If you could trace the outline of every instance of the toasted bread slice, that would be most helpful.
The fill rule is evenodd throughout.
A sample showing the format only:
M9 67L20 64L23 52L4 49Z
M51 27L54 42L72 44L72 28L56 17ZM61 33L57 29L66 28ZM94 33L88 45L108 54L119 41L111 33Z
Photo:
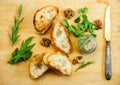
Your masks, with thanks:
M59 11L57 7L51 5L47 5L49 6L46 6L42 8L37 10L34 16L33 21L34 27L37 31L38 32L41 34L43 34L49 29L52 24L53 21L58 14Z
M62 51L66 53L70 53L72 50L72 45L67 31L65 27L62 23L56 23L53 29L52 28L51 36L52 44L57 48Z
M70 61L67 55L62 53L52 53L54 54L50 54L46 59L47 63L47 65L58 73L65 75L70 75L72 70L71 62Z
M35 79L39 77L45 73L49 68L47 65L45 65L43 61L43 57L46 56L46 53L42 53L44 54L40 54L33 56L31 60L30 59L29 70L30 76Z
M50 54L51 53L46 52L43 58L43 62L47 65L48 65L47 57L48 58Z

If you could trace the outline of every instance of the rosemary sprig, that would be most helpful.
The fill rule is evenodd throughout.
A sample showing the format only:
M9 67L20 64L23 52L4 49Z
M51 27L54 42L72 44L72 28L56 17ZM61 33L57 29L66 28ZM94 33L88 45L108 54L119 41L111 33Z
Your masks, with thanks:
M81 48L85 46L91 39L92 38L88 37L83 36L79 38L76 38L80 41L81 39L81 42L79 46Z
M12 32L13 33L9 34L10 41L12 42L12 46L13 46L20 36L21 35L18 35L19 24L22 22L23 18L21 19L20 19L22 11L22 6L21 4L18 10L18 14L16 18L14 15L14 26L12 28Z
M25 60L29 59L32 54L31 48L32 49L33 48L35 44L30 45L28 44L32 41L33 37L30 37L21 43L21 47L20 48L16 48L13 52L11 57L8 61L9 64L13 64L17 63L21 61L25 61Z
M94 63L94 61L91 61L84 63L78 67L75 71L79 71L77 70L84 68L89 65Z

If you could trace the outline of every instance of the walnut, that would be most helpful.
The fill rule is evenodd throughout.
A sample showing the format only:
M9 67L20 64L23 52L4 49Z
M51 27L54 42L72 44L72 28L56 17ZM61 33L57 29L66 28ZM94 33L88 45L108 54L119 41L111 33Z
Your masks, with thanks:
M99 19L94 21L95 29L97 30L102 29L102 21Z
M68 8L64 10L64 16L68 19L70 19L75 16L75 12L70 8Z
M73 65L81 63L81 61L83 57L81 56L77 56L77 57L73 59L72 63Z
M47 38L42 38L41 42L40 43L41 45L45 47L49 47L51 43L51 42L52 41Z

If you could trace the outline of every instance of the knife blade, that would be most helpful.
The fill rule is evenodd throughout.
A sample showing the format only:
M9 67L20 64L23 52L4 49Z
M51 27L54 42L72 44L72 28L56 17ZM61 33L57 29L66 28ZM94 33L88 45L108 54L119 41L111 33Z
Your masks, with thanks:
M109 4L106 10L105 19L105 32L106 46L106 58L105 62L106 60L105 65L105 76L107 80L110 80L112 75L112 69L111 62L112 64L111 57L111 46L110 42L111 44L110 38L111 40L111 32L110 28L111 30L110 25L110 6Z

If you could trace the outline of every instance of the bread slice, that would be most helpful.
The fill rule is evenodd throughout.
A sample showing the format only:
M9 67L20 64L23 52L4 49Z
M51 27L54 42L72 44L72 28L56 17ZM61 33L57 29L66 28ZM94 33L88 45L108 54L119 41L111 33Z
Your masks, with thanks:
M43 62L47 65L48 65L47 57L48 58L50 54L51 53L46 52L43 58Z
M56 52L58 53L53 53L49 55L46 59L47 63L47 65L58 73L65 75L70 75L72 70L71 62L70 61L67 55L59 52L60 53Z
M44 56L47 56L47 53L42 53L44 54L40 54L33 56L31 60L30 61L29 67L29 71L31 78L34 78L35 79L39 77L45 73L49 68L48 66L44 64L43 59Z
M34 16L33 20L34 28L37 29L35 30L41 34L43 34L49 29L52 24L53 21L58 14L59 11L57 7L51 5L47 5L49 6L46 6L42 8L37 10Z
M65 27L62 23L56 23L53 29L52 28L51 36L52 44L57 48L62 51L66 53L70 53L72 50L72 45L67 31Z

